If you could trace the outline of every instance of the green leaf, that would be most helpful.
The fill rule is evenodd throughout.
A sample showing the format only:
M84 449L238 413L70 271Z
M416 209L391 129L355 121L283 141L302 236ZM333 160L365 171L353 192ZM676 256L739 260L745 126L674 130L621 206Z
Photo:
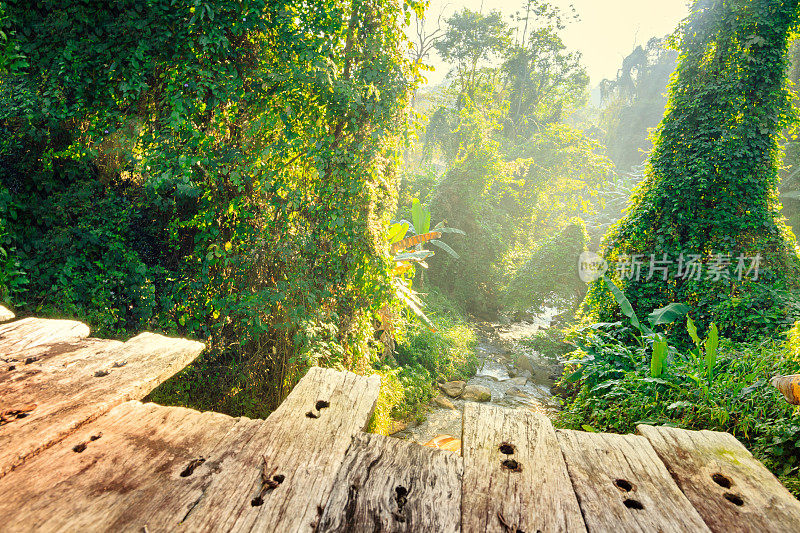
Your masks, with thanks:
M716 362L717 349L719 344L719 336L717 327L715 323L712 322L708 337L705 342L705 357L706 367L709 374L709 377L715 366Z
M610 278L604 277L606 285L619 305L624 315L630 319L632 323L641 333L646 334L653 333L650 329L641 324L631 304L624 294Z
M668 345L666 340L662 340L656 341L653 346L653 351L651 361L650 374L652 378L658 378L662 375L664 363L667 353Z
M419 199L415 198L412 202L412 206L411 210L412 214L412 221L416 234L424 234L429 232L431 215L429 210L420 203Z
M394 256L394 260L397 262L406 261L423 261L429 257L434 255L434 252L427 250L422 250L409 253L401 253Z
M584 431L588 432L597 433L597 430L591 426L587 424L584 424L580 426Z
M694 342L699 348L701 344L701 341L697 333L697 329L694 323L691 318L692 317L687 317L687 330L690 336Z
M388 238L389 244L393 244L403 239L408 231L409 225L407 222L398 222L400 223L395 223L390 226L389 231Z
M440 248L456 259L459 259L460 257L451 247L442 241L436 239L428 242Z
M652 326L671 324L686 315L691 309L688 305L680 303L671 303L668 305L655 310L648 315L648 320Z
M672 410L680 408L690 408L694 405L690 402L686 401L676 401L667 406L667 410Z

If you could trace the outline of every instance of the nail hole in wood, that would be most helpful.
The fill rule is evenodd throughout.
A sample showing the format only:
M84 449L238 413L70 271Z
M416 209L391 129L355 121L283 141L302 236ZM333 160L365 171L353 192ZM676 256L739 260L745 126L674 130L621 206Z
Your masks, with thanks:
M94 435L90 437L90 441L95 441L101 438L102 434L101 432L100 434Z
M319 418L321 410L330 406L330 404L328 401L320 400L316 402L315 406L316 414L313 410L306 413L306 417L315 419Z
M251 500L251 506L257 507L255 506L261 506L263 503L263 498L260 496L257 497Z
M100 370L95 372L94 377L104 377L110 374L111 373L105 370Z
M402 486L397 486L395 489L395 501L397 505L397 511L392 513L393 516L397 521L402 523L405 522L405 518L402 513L404 507L407 502L408 489Z
M15 370L17 368L13 365L12 365L8 367L8 370L11 371Z
M716 473L711 476L712 480L720 486L724 488L730 488L732 485L732 481L727 477L720 473Z
M741 506L745 503L742 497L738 495L731 493L725 493L724 496L725 499L737 506Z
M521 472L522 468L520 463L512 459L507 459L501 462L502 468L503 468L512 472Z
M25 359L24 364L28 365L39 360L39 357L29 357Z
M200 458L190 461L185 468L180 474L181 477L186 477L191 476L196 468L205 462L206 458Z
M624 504L626 508L632 509L641 510L644 508L643 504L637 500L631 499L624 499L623 504Z
M626 492L631 492L629 491L633 490L633 486L629 481L622 479L617 479L614 481L614 485L619 489Z
M87 447L86 443L83 443L76 445L72 448L73 452L80 453L82 453Z
M514 454L515 450L515 448L512 444L505 442L500 445L499 449L501 453L508 455Z
M29 413L21 413L17 415L16 418L19 419L25 418L29 416Z

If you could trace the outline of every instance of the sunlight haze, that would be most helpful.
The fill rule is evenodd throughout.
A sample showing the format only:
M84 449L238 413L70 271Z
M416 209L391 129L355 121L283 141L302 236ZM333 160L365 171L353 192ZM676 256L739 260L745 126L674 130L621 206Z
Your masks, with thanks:
M644 45L651 37L661 37L672 32L688 13L688 3L684 0L662 0L658 1L624 0L555 0L551 2L567 10L572 3L580 19L569 24L562 34L565 44L570 48L581 52L593 86L605 78L613 79L624 57L630 53L636 45ZM464 8L488 13L494 10L502 11L505 21L510 22L509 15L524 10L525 0L467 0L459 2L450 2L446 0L432 0L427 13L428 27L433 29L444 5L444 20L453 13ZM425 73L430 85L439 84L447 74L448 68L434 52L429 59L430 63L437 71Z

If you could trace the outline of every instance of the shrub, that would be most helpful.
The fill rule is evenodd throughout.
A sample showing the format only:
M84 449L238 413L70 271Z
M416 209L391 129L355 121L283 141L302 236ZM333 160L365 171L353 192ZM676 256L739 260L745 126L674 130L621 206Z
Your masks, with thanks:
M686 351L672 350L669 363L659 379L651 376L649 360L650 349L645 346L632 346L621 340L616 326L598 326L581 331L574 340L582 346L566 369L561 384L570 392L557 424L567 427L626 433L634 431L637 424L667 425L697 430L706 429L730 432L741 441L796 494L800 494L800 441L797 437L800 421L794 408L786 403L779 392L768 384L774 374L795 374L800 367L798 327L794 328L787 346L772 340L755 343L740 343L721 340L713 374L709 375L702 359Z
M406 418L416 406L429 400L435 393L434 383L459 379L467 379L476 372L478 361L475 351L477 341L476 336L463 314L448 298L438 291L432 290L426 297L427 308L426 312L436 327L434 331L416 321L409 322L405 331L398 337L395 358L400 370L398 377L403 386L404 394L403 400L394 406L392 413L395 417Z

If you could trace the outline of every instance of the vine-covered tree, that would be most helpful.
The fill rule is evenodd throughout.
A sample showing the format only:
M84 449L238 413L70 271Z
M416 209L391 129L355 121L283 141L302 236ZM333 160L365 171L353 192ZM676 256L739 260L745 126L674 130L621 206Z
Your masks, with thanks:
M680 56L677 74L671 85L667 113L658 130L643 184L635 195L625 217L611 229L604 241L604 253L638 313L644 313L673 301L689 303L695 310L695 318L708 322L714 319L728 337L740 338L780 327L792 312L793 291L797 285L798 262L793 241L779 213L777 197L780 132L790 119L789 93L786 82L787 52L790 36L798 21L798 0L697 0L679 35ZM610 319L616 307L600 282L593 286L586 304L594 315ZM652 258L660 262L655 273L648 268Z
M47 0L38 2L11 1L0 4L0 33L5 41L0 90L0 218L6 222L0 244L12 252L32 282L15 298L31 312L51 309L87 320L101 334L125 335L149 327L207 339L211 355L252 363L249 375L268 384L258 404L268 409L310 363L364 367L372 334L370 310L377 311L389 293L384 223L394 207L394 175L412 80L403 23L412 8L421 13L421 3L373 0L177 1L64 2Z

